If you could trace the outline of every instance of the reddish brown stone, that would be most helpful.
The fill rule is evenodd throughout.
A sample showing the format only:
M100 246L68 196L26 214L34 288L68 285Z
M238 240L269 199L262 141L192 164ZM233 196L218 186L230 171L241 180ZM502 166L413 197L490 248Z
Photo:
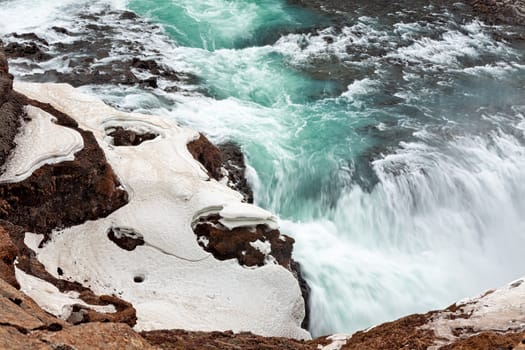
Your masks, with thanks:
M77 326L64 328L61 332L48 332L44 331L31 333L31 338L37 339L52 345L56 349L60 346L64 346L60 349L94 349L117 350L151 350L156 349L143 338L139 334L135 332L127 325L120 323L90 323Z
M165 350L264 350L316 350L317 346L312 342L299 341L294 339L256 336L250 333L235 334L232 332L190 332L182 330L162 330L160 331L142 332L141 335L151 344Z
M223 161L221 151L214 145L203 135L201 134L197 140L190 142L187 146L189 151L195 159L201 163L207 170L210 176L218 181L222 177L221 172L221 168Z
M291 259L294 241L292 238L280 234L279 230L272 230L264 225L259 225L253 230L250 228L236 228L232 230L228 230L219 223L220 216L216 215L211 217L201 219L201 222L195 226L194 231L199 238L207 238L208 245L201 244L205 250L211 253L219 260L236 259L241 265L250 266L263 266L265 263L265 255L250 244L259 241L271 243L271 251L270 255L274 257L278 263L288 269L290 269Z
M360 350L364 349L371 350L396 349L425 350L435 342L435 336L433 331L419 328L427 323L432 313L422 315L418 314L405 317L393 322L385 323L375 327L368 331L362 331L355 333L345 346L342 347L343 350Z
M14 262L17 255L18 251L16 247L11 240L9 236L0 225L0 278L4 280L16 288L19 288L19 285L16 279L15 275Z
M470 337L466 339L462 339L452 344L443 347L439 350L486 350L501 349L503 350L518 349L518 345L525 339L525 332L513 333L484 332Z

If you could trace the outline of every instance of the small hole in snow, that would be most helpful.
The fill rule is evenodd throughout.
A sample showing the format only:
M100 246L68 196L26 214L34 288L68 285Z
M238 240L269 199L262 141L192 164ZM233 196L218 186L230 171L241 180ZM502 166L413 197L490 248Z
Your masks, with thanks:
M63 275L63 271L59 266L57 269L57 273L60 277L61 276Z
M145 276L141 274L142 275L138 275L134 276L134 282L136 283L140 283L144 282L145 278Z

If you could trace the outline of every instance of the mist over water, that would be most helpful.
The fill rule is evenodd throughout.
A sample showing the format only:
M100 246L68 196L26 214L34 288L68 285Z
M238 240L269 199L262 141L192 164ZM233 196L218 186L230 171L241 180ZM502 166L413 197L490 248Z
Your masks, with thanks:
M295 258L302 263L313 292L311 330L314 335L355 331L408 314L444 307L461 298L471 296L521 276L525 238L525 50L510 39L501 39L520 28L487 26L470 16L464 6L439 4L409 7L401 1L388 2L372 1L341 16L318 13L278 0L256 1L169 1L90 2L74 10L66 0L48 5L54 9L34 18L34 23L8 23L3 9L0 13L2 35L16 30L37 31L51 41L58 40L46 32L58 16L63 26L74 29L77 14L106 7L128 8L160 25L162 29L138 34L113 22L112 17L99 19L143 45L143 55L198 77L194 93L108 86L83 88L122 108L163 115L209 134L214 141L232 140L238 142L247 156L257 204L281 216L283 232L296 238ZM28 0L7 1L22 14L31 10ZM30 74L32 69L16 61L12 70L19 76ZM127 53L115 47L113 60L126 57Z

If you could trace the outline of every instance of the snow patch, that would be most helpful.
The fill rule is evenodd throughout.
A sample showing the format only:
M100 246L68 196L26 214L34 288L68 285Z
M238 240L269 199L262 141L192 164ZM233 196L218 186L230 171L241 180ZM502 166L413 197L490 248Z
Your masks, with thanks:
M347 342L350 338L351 337L350 335L340 334L335 334L331 336L326 339L332 340L332 343L326 346L318 345L318 349L321 350L340 350Z
M260 240L256 240L255 242L250 242L250 244L251 246L259 251L266 256L270 254L271 252L271 243L267 241L264 242Z
M101 306L88 304L79 298L79 293L73 291L65 293L60 292L59 289L50 283L31 275L27 274L21 270L15 267L15 272L16 278L20 285L22 291L34 300L42 309L63 320L67 320L71 315L74 305L80 305L101 313L115 313L116 309L113 305Z
M488 331L506 332L513 331L521 331L525 330L525 286L524 277L501 288L489 291L476 298L468 299L463 300L455 304L457 311L453 312L441 312L425 327L434 330L436 334L436 339L440 339L429 350L437 349L455 339L454 330L461 329L469 330L469 333L478 333Z
M75 160L75 154L84 148L83 137L75 130L55 124L56 118L41 109L31 106L25 106L25 111L31 120L24 124L22 130L15 139L16 147L5 165L5 171L0 177L0 183L11 183L23 181L31 176L34 171L47 164L53 164Z

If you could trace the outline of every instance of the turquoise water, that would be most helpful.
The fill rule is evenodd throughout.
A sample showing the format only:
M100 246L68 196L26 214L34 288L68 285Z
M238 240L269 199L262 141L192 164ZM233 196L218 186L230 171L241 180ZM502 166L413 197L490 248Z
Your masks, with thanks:
M471 16L465 6L438 1L407 7L404 1L369 1L341 16L307 10L280 0L254 1L216 0L102 1L82 3L62 0L36 7L30 0L12 0L9 7L18 13L33 12L33 23L9 22L13 14L0 12L1 32L30 28L52 42L48 28L60 19L62 26L73 29L79 13L94 13L103 8L127 8L160 25L160 29L140 32L122 25L112 16L99 17L97 21L116 29L117 34L143 46L142 55L198 77L197 85L171 93L124 86L102 86L85 88L120 108L162 115L206 133L215 141L234 140L241 145L249 163L248 177L254 188L256 203L280 215L283 232L296 238L295 258L302 263L313 292L311 330L314 335L353 331L409 314L444 307L457 300L521 277L525 234L525 142L525 49L508 37L520 28L486 26ZM128 57L124 49L115 47L114 60ZM14 74L23 75L29 68L13 64Z
M415 21L408 12L375 17L348 14L346 25L335 28L327 25L332 19L314 15L280 1L172 1L156 2L130 1L129 8L163 25L171 39L180 45L178 58L189 64L213 100L179 100L180 106L171 111L174 117L212 135L216 140L233 139L241 144L255 173L256 203L281 215L284 232L297 238L295 255L304 265L312 290L312 334L353 331L406 314L445 306L458 299L518 277L523 259L515 244L525 243L524 198L525 162L523 124L525 74L523 50L493 39L492 29L466 16L459 17L447 8L426 8L418 11L429 22ZM271 43L261 37L277 30L281 36ZM297 35L297 29L312 27L320 29Z
M295 257L304 264L306 275L312 287L312 334L349 332L413 312L444 307L454 301L518 277L523 260L516 246L525 242L524 200L525 158L523 123L525 76L523 50L494 40L490 28L466 16L459 17L447 8L424 8L417 14L428 21L412 21L409 12L382 17L348 16L345 25L329 27L330 18L287 5L285 1L176 1L148 2L135 0L128 3L129 8L162 24L170 38L180 45L177 59L184 61L201 80L211 99L178 99L179 106L169 112L178 120L211 134L216 140L233 139L241 144L249 160L258 204L281 215L284 232L297 238ZM312 27L321 28L300 35L297 30Z

